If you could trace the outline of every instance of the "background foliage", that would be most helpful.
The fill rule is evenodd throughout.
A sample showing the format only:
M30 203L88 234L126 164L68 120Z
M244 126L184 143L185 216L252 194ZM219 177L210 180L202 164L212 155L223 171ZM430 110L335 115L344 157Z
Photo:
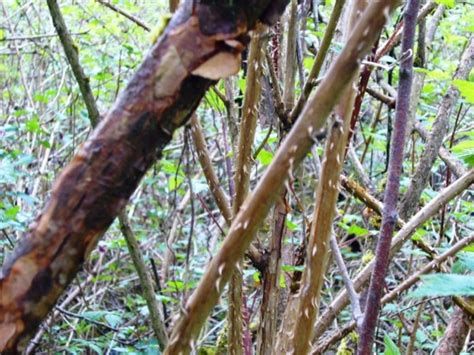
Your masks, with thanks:
M55 177L91 132L90 123L75 80L66 61L44 2L4 0L1 5L3 14L0 27L0 264L43 206ZM199 165L189 130L180 130L166 150L162 160L149 171L131 200L128 215L152 273L151 259L156 263L156 272L161 273L165 255L171 250L174 257L168 278L159 282L158 300L165 306L170 323L203 274L206 264L218 248L224 234L225 224L220 216ZM43 327L36 349L79 353L156 353L156 342L147 321L148 312L136 274L118 225L114 224L101 241L68 293L62 299L53 317ZM150 46L150 35L131 21L94 1L60 1L62 11L79 53L80 61L89 78L101 112L106 112ZM473 277L464 274L474 271L472 248L462 252L452 267L453 275L425 278L424 288L383 307L379 349L387 354L398 354L407 344L420 297L428 298L416 335L416 348L425 354L434 349L446 326L453 306L443 296L459 293L473 295L472 287L465 282ZM447 90L468 37L474 30L474 9L472 4L438 1L448 6L428 53L427 67L415 69L427 75L417 112L418 121L428 130L436 115L440 98ZM340 194L335 232L351 275L356 273L371 257L380 222L362 203L344 191ZM373 193L381 200L384 191L387 162L387 142L394 110L383 106L379 124L372 130L373 120L381 103L366 94L354 145L359 159L365 150L364 170L375 187ZM311 215L317 178L314 155L298 171L292 183L284 244L285 254L280 288L289 289L289 273L302 268L293 265L295 252L308 229L307 222ZM471 189L453 201L416 232L416 238L421 238L441 252L454 242L474 231L474 202ZM216 92L211 90L206 96L198 111L216 171L226 193L230 179L225 162L234 158L234 142L228 130L226 107ZM473 133L474 73L470 73L468 81L454 81L462 96L449 123L451 138L445 143L467 168L474 166L474 137ZM257 129L251 178L253 185L271 161L280 139L277 120L271 109L271 96L268 91L264 96ZM423 253L408 243L396 257L387 279L387 288L393 287L426 262ZM115 4L153 27L167 11L167 1L115 0ZM250 316L249 329L254 332L258 327L261 278L256 268L246 264L244 271L245 300ZM221 300L199 341L203 353L215 351L214 346L225 332L226 300ZM325 29L325 22L317 24L309 15L303 39L308 49L305 53L303 68L306 75L315 59L310 49L318 47ZM401 188L405 192L417 159L423 154L424 144L415 134L409 138ZM439 159L433 167L429 186L423 191L422 202L430 201L446 183L446 166ZM398 80L398 49L381 59L380 77L395 87ZM323 302L327 303L344 287L336 265L331 262L326 277ZM243 69L236 78L234 90L236 102L241 103L246 77ZM335 36L325 68L341 49L342 39ZM320 5L321 18L327 19L333 6L332 0ZM269 222L258 232L261 245L268 244ZM344 169L345 175L356 176L353 164L346 162ZM439 284L452 283L453 292L438 292ZM351 314L346 309L338 318L341 323L350 320ZM321 157L324 137L313 154ZM297 76L295 91L299 95L301 79ZM226 91L222 82L215 86L219 93ZM397 18L382 37L387 38ZM374 81L369 85L381 90ZM466 348L473 349L472 341ZM466 289L458 291L463 283Z

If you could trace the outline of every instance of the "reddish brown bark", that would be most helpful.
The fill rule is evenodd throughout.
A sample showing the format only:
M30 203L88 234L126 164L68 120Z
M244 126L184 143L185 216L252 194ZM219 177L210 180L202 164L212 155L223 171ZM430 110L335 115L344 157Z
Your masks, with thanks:
M286 1L255 0L251 1L221 1L187 1L174 16L165 32L152 48L130 82L104 120L57 179L49 201L27 234L21 239L0 273L0 350L3 354L19 352L24 346L70 282L101 236L124 206L145 172L160 155L163 148L170 140L175 129L185 124L207 89L215 79L231 74L234 67L240 67L240 54L248 40L247 33L260 20L271 24L284 8Z
M451 354L453 355L461 353L464 348L465 343L470 330L474 325L473 319L465 312L461 309L457 308L454 312L450 321L447 327L444 335L440 342L435 354L438 355L446 355Z

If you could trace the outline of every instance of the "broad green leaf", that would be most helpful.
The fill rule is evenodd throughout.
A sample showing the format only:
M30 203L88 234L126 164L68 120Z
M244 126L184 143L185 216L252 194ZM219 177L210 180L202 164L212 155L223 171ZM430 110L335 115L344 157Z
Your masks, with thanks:
M168 183L168 187L169 191L173 191L179 187L184 180L184 178L183 177L178 175L179 176L173 176L169 178Z
M364 236L368 234L369 232L368 230L357 225L353 224L347 229L347 233L350 234L352 234L356 236Z
M49 101L49 99L47 95L39 92L35 94L33 98L36 102L44 103L48 103Z
M260 284L261 282L261 273L258 271L257 271L252 274L252 278L255 284Z
M474 253L470 252L464 252L459 254L458 255L458 259L454 264L452 268L453 273L459 274L467 272L474 272Z
M441 5L444 5L450 8L454 7L455 5L455 0L435 0L435 2Z
M303 61L303 63L304 69L305 69L309 71L312 67L314 62L314 58L312 57L305 57Z
M416 230L416 231L411 238L413 241L417 241L422 239L424 235L426 235L427 232L426 231L424 228L420 228Z
M474 275L443 274L433 274L421 276L422 283L416 290L408 295L415 298L439 296L474 296Z
M388 334L385 334L384 336L384 340L385 348L384 355L400 355L401 353L397 345L396 345Z
M452 152L458 157L463 160L470 166L474 166L474 139L469 139L471 140L464 140L457 144L452 148Z
M467 246L464 248L463 249L464 252L469 252L474 253L474 244L470 244L472 245Z
M270 164L273 158L273 154L270 152L264 149L261 149L256 158L262 165L266 166Z
M473 104L474 104L474 82L467 81L463 80L454 80L453 83L458 89L463 97L465 98L468 103Z
M179 176L185 176L184 172L180 169L178 171L178 166L172 162L168 160L162 160L160 163L160 169L164 172L172 175L176 175L177 171Z
M20 207L18 206L14 206L9 208L5 211L5 216L7 220L10 220L15 219L15 218L20 210Z

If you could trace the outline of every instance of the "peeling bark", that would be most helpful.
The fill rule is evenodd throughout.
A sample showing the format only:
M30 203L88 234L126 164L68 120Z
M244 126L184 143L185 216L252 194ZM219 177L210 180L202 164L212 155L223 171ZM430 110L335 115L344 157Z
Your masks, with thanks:
M28 232L19 242L0 273L0 351L4 354L20 352L72 279L97 242L126 203L147 170L160 156L163 148L170 140L175 129L185 124L214 79L230 74L222 57L240 59L240 53L248 41L248 33L259 20L268 23L277 18L287 2L280 0L227 1L219 2L202 0L185 2L174 16L164 33L150 51L137 71L108 114L56 181L49 201ZM210 61L213 65L209 71Z
M437 355L451 355L459 354L463 351L465 343L470 331L474 326L473 319L465 312L461 309L457 308L453 314L451 319L447 327L444 335L440 342L438 347L435 353Z

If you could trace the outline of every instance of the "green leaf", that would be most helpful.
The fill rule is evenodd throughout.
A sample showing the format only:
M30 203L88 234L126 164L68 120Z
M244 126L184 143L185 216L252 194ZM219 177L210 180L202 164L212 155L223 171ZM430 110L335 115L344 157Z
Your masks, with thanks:
M87 340L76 338L74 341L88 348L88 350L92 350L98 354L104 353L103 352L103 350L97 345L93 342Z
M280 274L279 277L279 287L282 288L286 288L286 283L285 276L282 274Z
M178 166L172 162L168 160L162 160L160 163L160 169L164 172L172 175L176 175L177 172L179 175L184 177L185 176L184 172L180 169L178 171Z
M384 355L400 355L401 353L398 347L393 341L388 334L385 334L384 336L384 340L385 348Z
M474 244L470 244L472 245L469 245L464 248L463 249L462 251L466 252L470 252L474 253Z
M364 236L368 234L369 232L368 230L357 225L353 224L347 229L347 233L350 234L352 234L356 236Z
M292 272L297 271L302 272L304 270L304 266L300 265L298 266L292 265L285 264L281 265L281 267L284 272Z
M116 327L122 322L122 317L114 313L109 313L105 315L105 319L110 326L115 328Z
M35 133L39 133L40 131L40 126L39 121L37 116L34 116L34 117L27 121L26 122L25 127L26 125L26 130L29 132Z
M437 69L433 70L430 70L422 68L415 68L416 73L417 72L424 73L428 76L428 78L436 80L449 80L451 76L450 75L448 72Z
M270 164L273 158L273 154L270 152L264 149L261 149L256 158L262 165L266 166Z
M179 176L173 176L169 178L168 183L168 187L169 191L173 191L179 187L184 180L184 178L178 175Z
M43 103L47 103L49 102L49 98L46 94L42 93L35 93L33 99L37 102Z
M252 278L255 283L256 284L260 284L261 282L261 273L259 271L255 271L252 275Z
M416 298L438 296L474 296L474 275L444 274L433 274L421 276L422 283L416 290L409 294L409 297Z
M463 80L454 80L453 83L458 89L463 97L465 98L468 103L473 104L474 104L474 82L467 81Z
M424 235L428 234L424 228L420 228L416 230L416 231L411 238L413 241L417 241L422 239Z
M293 232L294 231L298 230L299 228L298 224L295 223L287 218L285 222L286 226L288 230Z
M459 158L463 160L470 166L474 166L474 139L469 139L471 140L464 140L457 144L452 148L452 152Z
M453 273L459 274L469 272L473 272L474 270L474 253L464 252L459 254L458 255L458 259L454 264L452 268Z
M455 5L455 0L435 0L435 2L441 5L444 5L450 8L454 7Z
M11 220L15 219L17 215L20 210L20 207L18 206L14 206L9 208L5 211L5 216L7 220Z

